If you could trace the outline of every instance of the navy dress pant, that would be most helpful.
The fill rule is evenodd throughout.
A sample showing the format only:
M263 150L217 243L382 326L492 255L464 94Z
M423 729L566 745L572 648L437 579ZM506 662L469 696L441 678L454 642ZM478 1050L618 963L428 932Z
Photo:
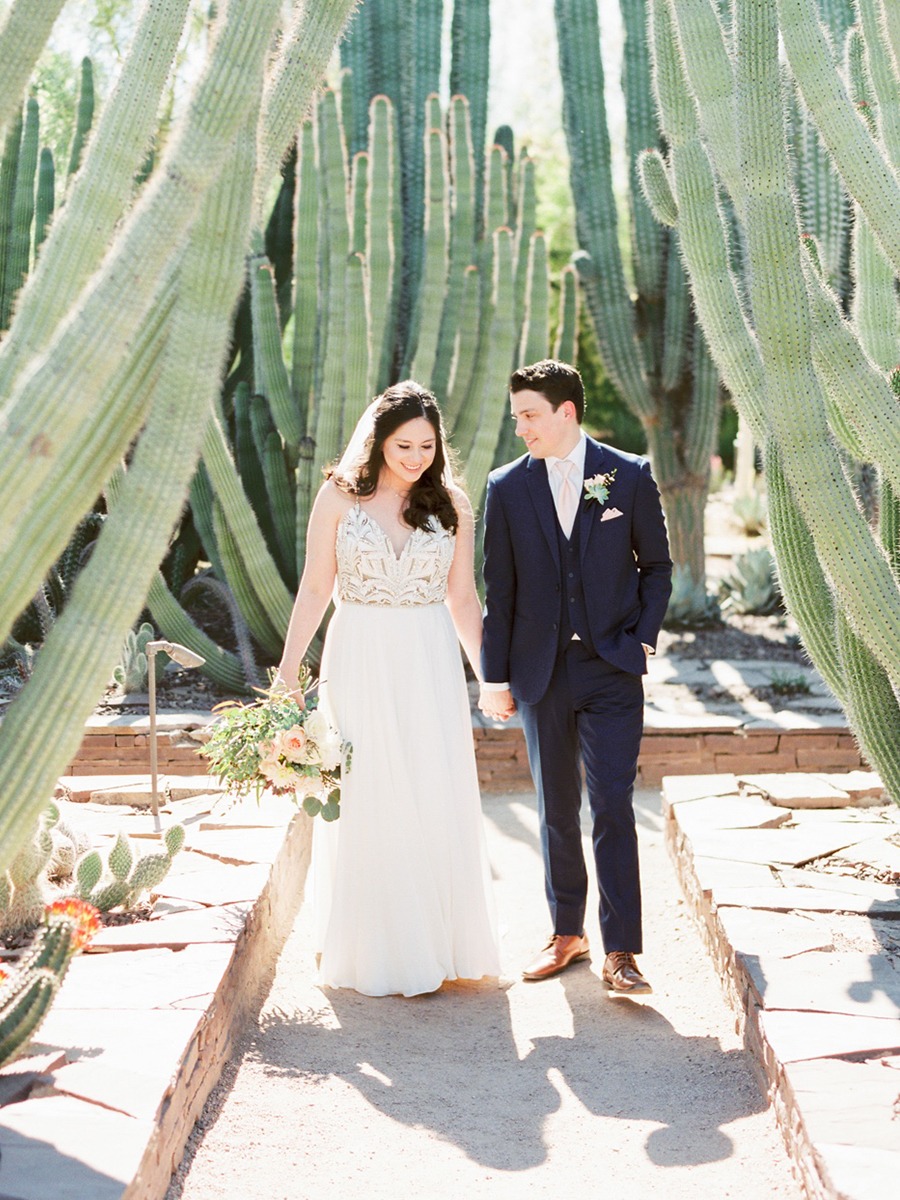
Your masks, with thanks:
M519 704L540 811L546 893L556 934L583 935L587 888L587 874L581 837L582 762L592 819L592 841L600 897L599 915L604 951L642 952L640 883L633 795L643 724L643 678L623 671L588 651L582 642L574 640L559 652L547 691L538 704Z

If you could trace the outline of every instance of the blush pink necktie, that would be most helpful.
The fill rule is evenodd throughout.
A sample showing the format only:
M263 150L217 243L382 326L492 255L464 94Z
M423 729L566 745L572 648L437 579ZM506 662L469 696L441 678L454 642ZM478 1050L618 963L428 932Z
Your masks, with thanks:
M554 468L559 474L559 486L556 507L560 525L567 539L571 536L578 507L579 499L578 488L574 476L575 464L567 459L561 459L554 464Z

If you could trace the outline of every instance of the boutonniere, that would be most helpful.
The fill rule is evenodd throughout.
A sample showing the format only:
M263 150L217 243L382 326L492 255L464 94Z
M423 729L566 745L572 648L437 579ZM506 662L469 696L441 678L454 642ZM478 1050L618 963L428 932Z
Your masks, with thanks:
M616 476L616 468L606 473L600 473L590 478L584 480L585 497L590 500L594 500L602 505L606 503L609 495L609 490Z

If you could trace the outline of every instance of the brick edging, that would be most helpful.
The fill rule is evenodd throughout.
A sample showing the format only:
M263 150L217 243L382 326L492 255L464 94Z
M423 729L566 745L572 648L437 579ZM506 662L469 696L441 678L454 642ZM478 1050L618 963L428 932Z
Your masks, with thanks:
M723 728L720 724L705 728L700 725L683 728L646 728L638 768L638 786L657 786L666 774L757 774L790 771L822 772L851 770L864 766L851 732L844 728ZM77 755L65 773L69 775L140 774L149 771L149 724L146 718L118 718L88 727ZM530 790L532 786L523 732L519 727L473 728L480 785L486 791ZM205 761L198 756L202 730L211 718L205 714L173 716L167 713L164 724L158 727L157 745L160 774L202 774Z
M692 774L759 774L792 771L821 772L852 770L864 766L851 732L843 728L779 729L764 728L723 730L721 726L710 728L650 728L645 730L639 760L637 782L639 786L656 786L667 775ZM519 728L476 728L474 732L480 784L486 791L530 790L532 786L523 733Z

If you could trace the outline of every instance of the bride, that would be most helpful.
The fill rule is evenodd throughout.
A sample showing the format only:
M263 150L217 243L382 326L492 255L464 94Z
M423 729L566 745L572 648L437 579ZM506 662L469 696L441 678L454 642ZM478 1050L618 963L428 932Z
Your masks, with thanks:
M311 889L321 941L320 982L373 996L430 993L447 980L499 974L496 929L471 730L471 720L459 643L480 678L481 611L474 583L474 518L467 497L452 480L440 413L433 394L411 380L389 387L365 412L344 455L318 492L309 521L306 561L277 676L302 704L297 685L300 663L334 593L337 606L327 632L321 670L321 708L352 747L351 764L342 781L341 818L332 824L315 822Z

